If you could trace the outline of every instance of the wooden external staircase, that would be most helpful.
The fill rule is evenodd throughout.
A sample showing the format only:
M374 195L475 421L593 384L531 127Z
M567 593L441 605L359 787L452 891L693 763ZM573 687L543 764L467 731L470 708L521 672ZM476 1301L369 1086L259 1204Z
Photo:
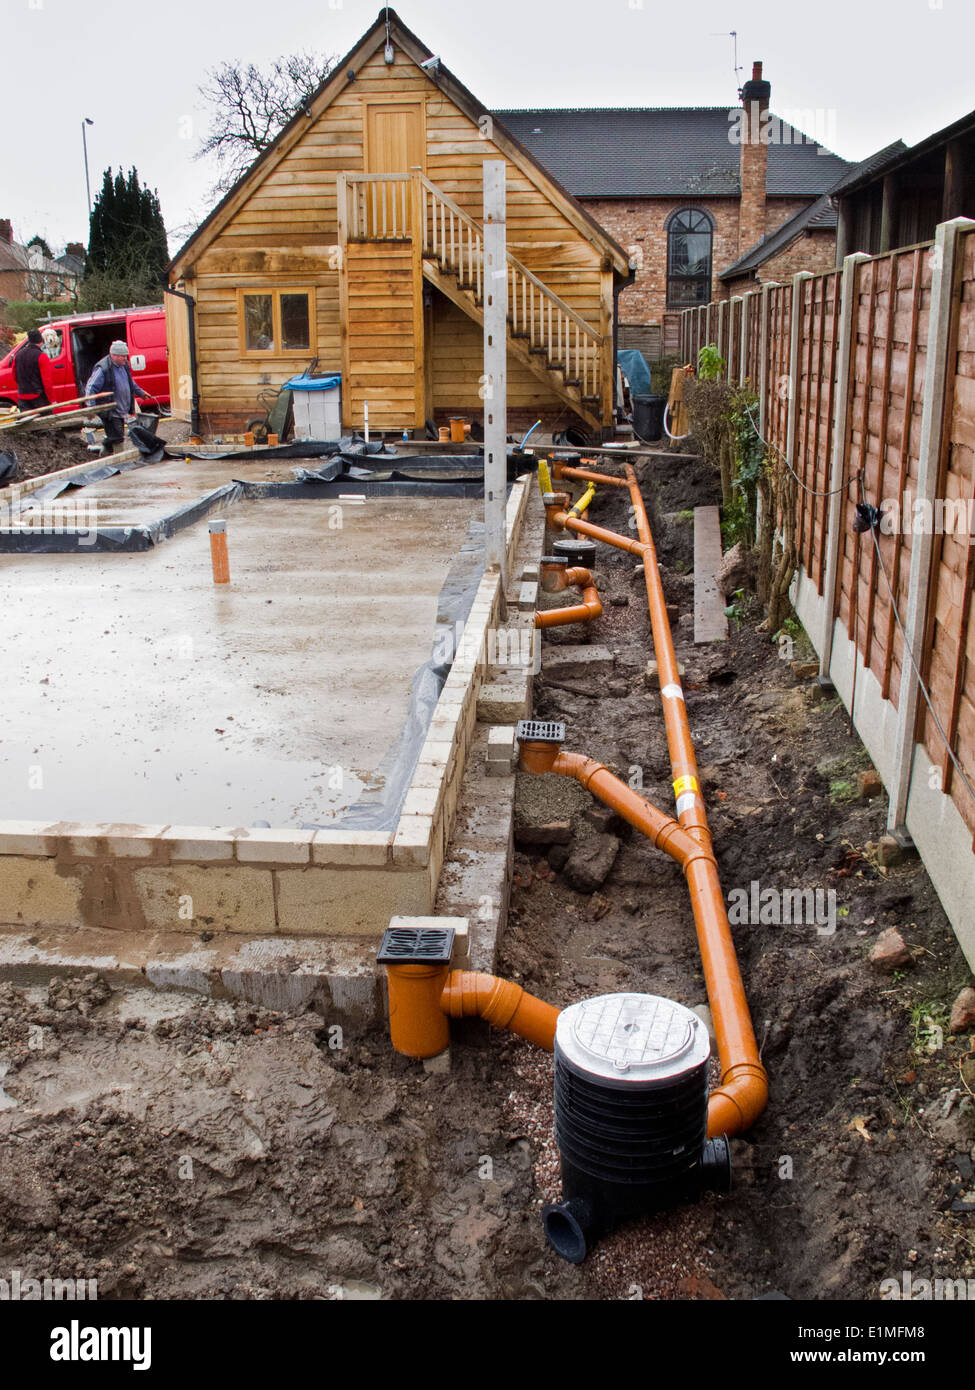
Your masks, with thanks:
M423 174L343 174L338 175L338 216L342 263L341 303L347 348L346 369L352 412L358 395L370 400L370 420L377 392L393 390L392 414L412 403L418 424L422 424L422 279L434 286L473 320L483 325L484 255L482 227ZM612 356L612 337L605 337L508 252L508 351L596 431L605 416L607 379L611 395L611 373L606 371L607 355Z

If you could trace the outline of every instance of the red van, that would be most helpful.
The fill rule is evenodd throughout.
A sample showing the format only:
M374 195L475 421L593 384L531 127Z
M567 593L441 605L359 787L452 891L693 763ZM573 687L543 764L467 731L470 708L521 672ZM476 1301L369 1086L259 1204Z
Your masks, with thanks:
M144 307L67 316L39 324L47 338L51 329L57 336L57 355L52 355L53 403L72 401L83 395L86 383L98 361L107 355L112 341L124 338L129 348L131 370L136 383L161 405L168 407L170 403L165 318L162 306ZM0 408L17 404L14 361L21 343L0 360Z

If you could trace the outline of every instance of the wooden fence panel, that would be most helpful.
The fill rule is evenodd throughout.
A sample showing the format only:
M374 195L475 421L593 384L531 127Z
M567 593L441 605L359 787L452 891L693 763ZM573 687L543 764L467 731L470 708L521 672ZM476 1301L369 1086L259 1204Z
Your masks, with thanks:
M751 291L750 296L750 308L748 328L746 367L746 381L753 390L757 391L760 372L761 320L761 291Z
M797 551L799 559L821 596L823 589L829 487L837 356L841 277L837 270L803 281L801 300L802 314L799 340L794 467L806 488L797 490Z
M879 679L883 693L896 707L902 657L902 637L891 607L887 585L870 533L854 533L853 524L858 501L883 508L887 518L878 537L880 554L902 621L906 612L913 514L911 502L916 492L931 280L931 249L927 248L878 256L858 268L851 394L846 431L848 488L843 508L838 614L867 665Z
M740 359L740 348L742 303L739 297L731 301L729 305L728 334L728 348L726 356L728 367L728 380L733 385L737 385L739 377Z

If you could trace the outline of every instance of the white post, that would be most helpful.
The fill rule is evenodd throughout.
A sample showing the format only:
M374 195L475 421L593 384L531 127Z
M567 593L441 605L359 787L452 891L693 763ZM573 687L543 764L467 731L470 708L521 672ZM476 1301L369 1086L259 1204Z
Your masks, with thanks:
M820 654L819 683L827 688L833 685L830 672L834 630L834 612L837 577L847 490L842 487L848 434L850 392L853 367L854 330L857 306L855 294L858 262L870 259L865 253L854 253L844 258L842 271L839 337L837 352L837 384L834 406L831 463L830 467L827 529L823 594L823 620L819 648Z
M933 254L931 294L915 508L923 500L925 514L932 517L941 468L945 408L949 377L954 368L948 354L955 306L955 276L960 234L975 226L971 219L957 218L937 225ZM934 525L912 535L904 640L890 785L887 830L903 844L912 842L905 826L915 747L915 731L919 692L919 676L929 607Z
M484 455L485 566L500 572L502 601L505 593L505 547L507 409L506 392L507 318L506 203L505 162L500 160L485 160L483 164L484 244L484 367L483 386L485 406Z

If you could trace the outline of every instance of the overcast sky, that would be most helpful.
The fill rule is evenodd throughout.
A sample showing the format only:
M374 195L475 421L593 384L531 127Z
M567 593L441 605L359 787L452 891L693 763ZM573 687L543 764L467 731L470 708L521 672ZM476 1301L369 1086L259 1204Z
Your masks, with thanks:
M737 28L739 61L748 77L752 59L763 59L776 112L817 111L815 135L848 159L860 159L899 137L912 144L975 108L975 0L692 0L490 0L402 0L395 8L405 22L488 107L730 105L738 100L729 29ZM11 217L18 242L41 233L58 252L68 240L88 241L81 121L86 115L93 197L106 167L136 166L143 182L158 189L173 251L210 208L213 170L192 157L207 123L197 90L209 69L228 59L264 63L278 55L309 47L343 56L373 21L381 8L374 0L174 0L149 6L115 0L0 0L0 50L3 54L4 157L0 169L0 217Z

